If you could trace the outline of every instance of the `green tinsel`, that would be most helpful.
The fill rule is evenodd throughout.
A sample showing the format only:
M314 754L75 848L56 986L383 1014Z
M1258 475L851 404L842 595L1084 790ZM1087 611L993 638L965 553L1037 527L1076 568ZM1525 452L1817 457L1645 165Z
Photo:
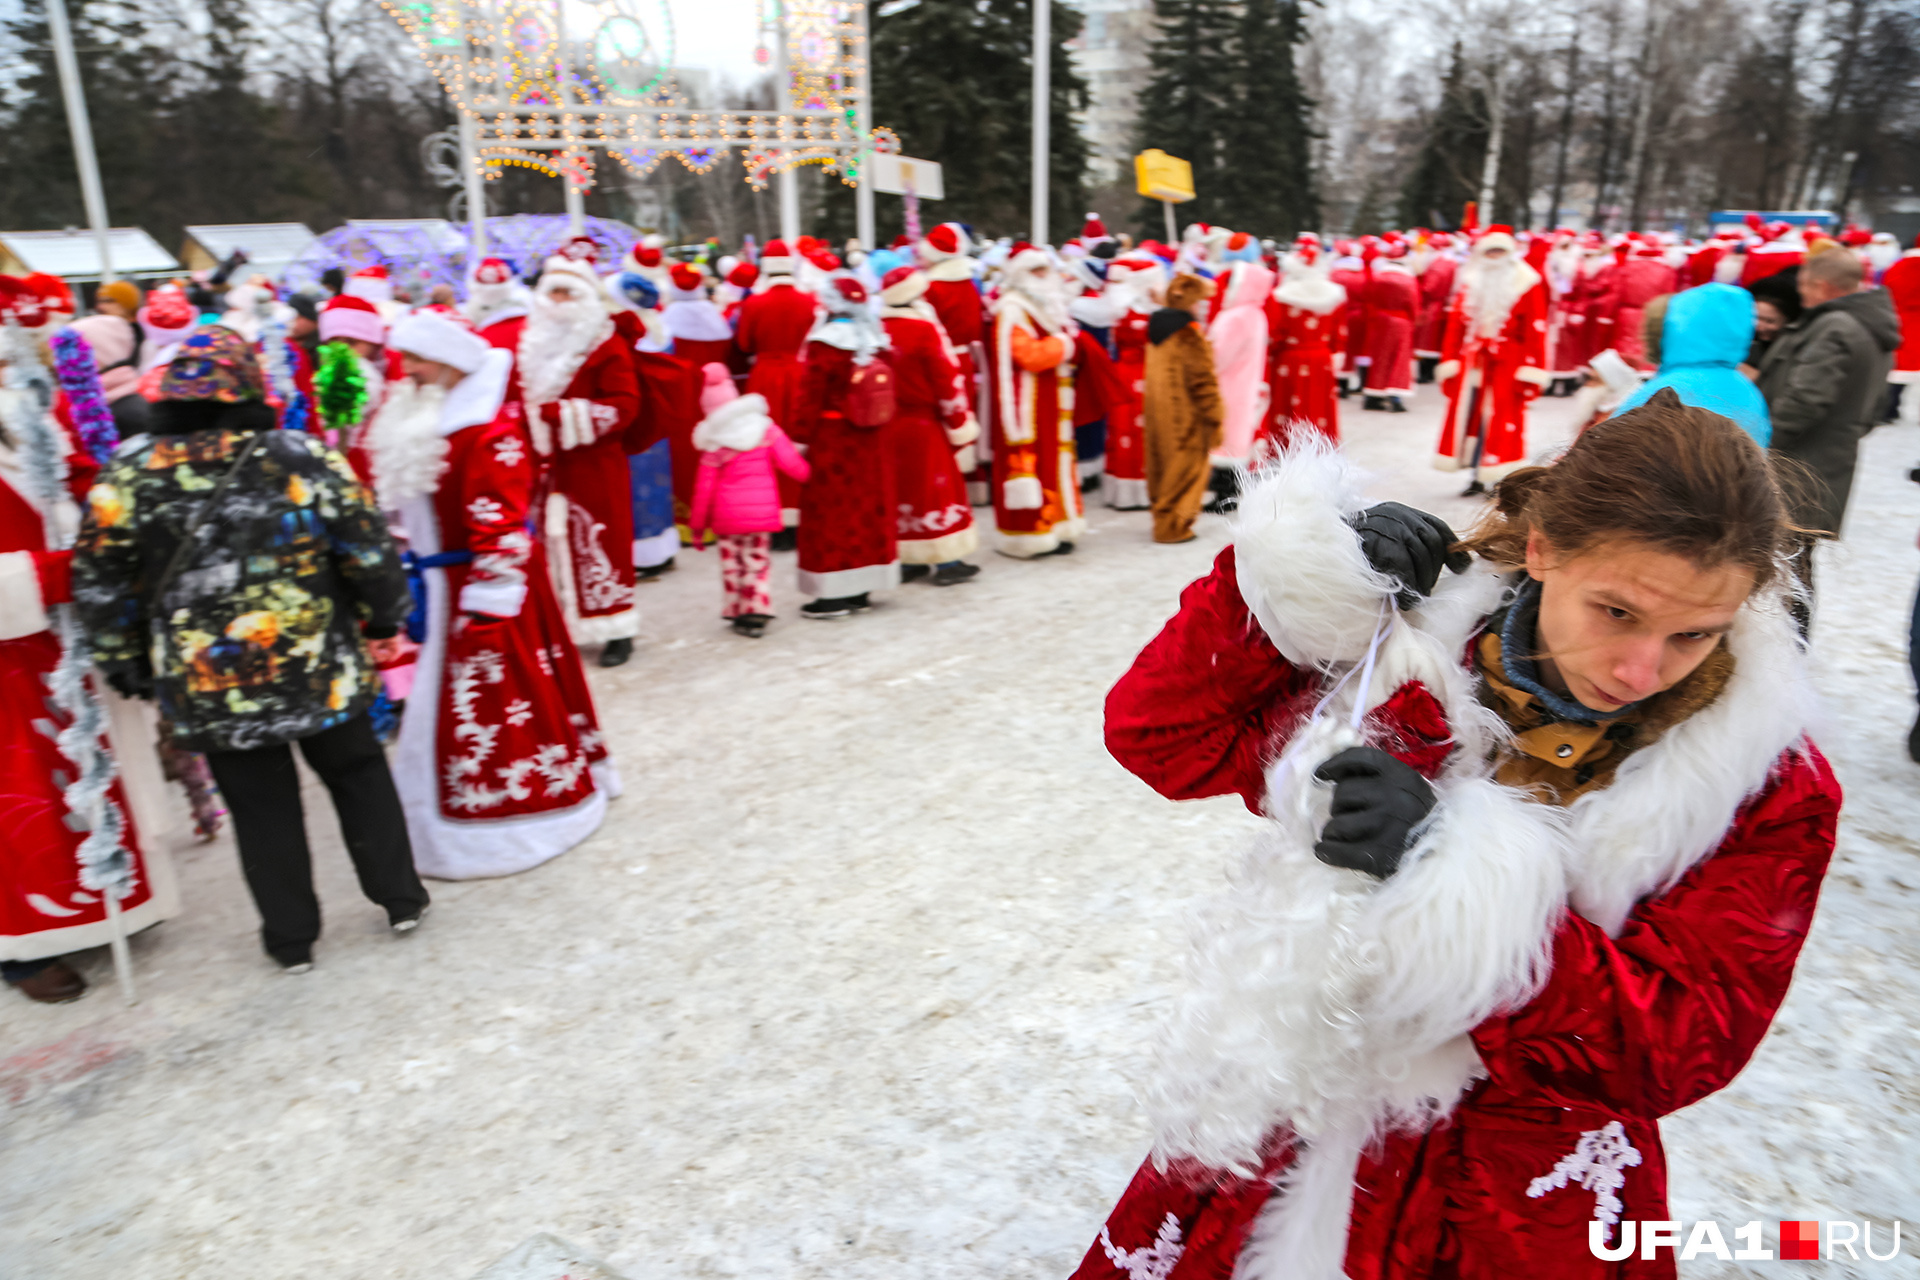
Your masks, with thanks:
M333 340L319 347L319 363L313 381L321 419L325 426L336 430L359 424L369 403L368 381L359 357L345 341Z

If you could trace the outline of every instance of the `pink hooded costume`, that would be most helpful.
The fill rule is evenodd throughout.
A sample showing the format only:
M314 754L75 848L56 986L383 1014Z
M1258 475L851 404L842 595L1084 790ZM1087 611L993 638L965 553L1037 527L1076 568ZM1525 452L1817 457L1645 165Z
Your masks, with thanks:
M706 415L694 430L692 440L700 455L688 524L697 544L707 528L718 535L725 600L722 617L729 619L770 618L770 535L783 527L776 470L803 484L810 476L810 467L786 433L769 416L764 395L739 395L725 366L716 362L704 366L701 406Z
M1216 377L1225 409L1222 445L1210 455L1214 466L1245 464L1250 458L1255 435L1266 415L1270 393L1267 382L1269 324L1265 304L1275 285L1274 272L1258 262L1238 262L1227 275L1219 306L1207 334L1213 350Z

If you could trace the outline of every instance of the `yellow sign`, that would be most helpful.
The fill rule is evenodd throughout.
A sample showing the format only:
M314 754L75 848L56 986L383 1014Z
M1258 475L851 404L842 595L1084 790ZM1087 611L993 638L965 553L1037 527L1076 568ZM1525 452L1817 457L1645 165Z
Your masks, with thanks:
M1135 156L1136 183L1139 194L1145 197L1175 203L1192 201L1195 197L1191 165L1188 161L1169 155L1157 149L1149 149Z

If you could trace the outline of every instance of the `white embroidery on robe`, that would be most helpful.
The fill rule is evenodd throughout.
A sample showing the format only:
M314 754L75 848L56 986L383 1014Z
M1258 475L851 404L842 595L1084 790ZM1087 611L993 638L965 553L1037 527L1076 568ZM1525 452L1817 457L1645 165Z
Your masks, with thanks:
M1617 1193L1625 1181L1624 1168L1641 1165L1642 1155L1630 1144L1620 1121L1611 1121L1601 1129L1582 1132L1573 1152L1561 1158L1550 1173L1533 1179L1526 1194L1534 1199L1575 1182L1596 1195L1594 1219L1611 1226L1620 1222L1623 1204Z
M479 523L497 523L504 514L504 505L489 497L482 495L471 500L466 508L470 518Z
M1184 1251L1181 1229L1176 1215L1168 1212L1159 1230L1157 1239L1152 1245L1135 1250L1122 1249L1113 1244L1107 1227L1103 1226L1100 1236L1101 1246L1112 1264L1126 1273L1128 1280L1167 1280Z
M585 614L600 614L632 607L634 589L622 583L601 541L606 527L581 506L570 501L568 505L568 524L581 612Z
M467 744L467 751L446 761L444 779L448 808L470 812L496 807L510 800L523 801L532 796L531 779L545 779L544 793L549 796L562 795L576 787L588 764L585 754L566 744L550 743L537 747L532 755L509 762L493 770L501 785L489 787L481 782L483 769L496 750L503 725L479 724L476 711L482 684L498 684L504 680L504 661L499 651L483 650L466 659L451 664L448 677L450 698L456 723L452 733L456 742Z
M494 441L492 446L497 464L507 467L516 467L527 457L521 440L518 436L502 436Z

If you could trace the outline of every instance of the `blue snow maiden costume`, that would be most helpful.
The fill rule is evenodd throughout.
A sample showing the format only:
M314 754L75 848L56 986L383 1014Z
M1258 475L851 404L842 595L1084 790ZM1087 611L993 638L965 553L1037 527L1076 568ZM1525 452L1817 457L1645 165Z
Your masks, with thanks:
M1755 384L1739 372L1737 366L1746 356L1754 336L1753 296L1741 287L1711 282L1672 295L1663 324L1661 342L1662 362L1654 376L1619 404L1616 415L1643 404L1661 387L1672 387L1684 403L1724 415L1748 432L1764 448L1770 442L1771 426L1766 402Z

